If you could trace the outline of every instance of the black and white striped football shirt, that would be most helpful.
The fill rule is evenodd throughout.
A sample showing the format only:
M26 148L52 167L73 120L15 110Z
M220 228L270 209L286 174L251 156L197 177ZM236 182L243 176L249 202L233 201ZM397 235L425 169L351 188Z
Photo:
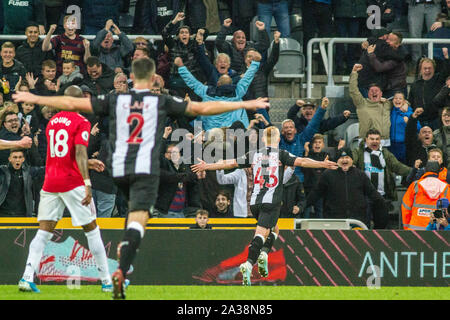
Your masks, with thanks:
M275 204L279 204L282 202L283 192L283 178L285 166L294 166L296 157L285 150L281 150L277 148L269 147L265 147L256 151L250 152L237 159L238 164L240 168L252 167L253 177L253 191L251 196L250 205L266 203Z
M149 89L141 90L133 89L127 94L115 94L101 95L91 98L92 107L96 115L109 117L109 140L113 151L109 163L111 167L113 177L121 177L136 174L152 174L159 175L159 164L161 143L166 121L168 115L177 117L185 114L187 103L180 98L167 95L158 95L151 93Z

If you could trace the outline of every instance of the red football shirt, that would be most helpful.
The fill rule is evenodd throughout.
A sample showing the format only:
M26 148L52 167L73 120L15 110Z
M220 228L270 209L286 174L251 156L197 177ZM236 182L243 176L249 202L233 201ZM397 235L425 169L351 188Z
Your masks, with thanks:
M47 192L66 192L85 184L78 167L75 156L76 152L75 145L79 144L88 146L91 127L90 122L80 114L72 112L63 111L58 113L50 119L46 129L47 143L47 151L45 177L43 190Z

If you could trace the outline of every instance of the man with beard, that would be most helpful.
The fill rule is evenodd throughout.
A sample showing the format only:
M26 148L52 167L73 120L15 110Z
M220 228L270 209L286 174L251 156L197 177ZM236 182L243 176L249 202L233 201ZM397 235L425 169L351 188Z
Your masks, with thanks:
M93 50L93 54L99 57L100 61L105 64L116 73L123 72L124 64L124 58L132 52L134 48L133 44L126 34L119 29L112 19L109 19L106 23L104 28L98 32L92 44ZM120 44L114 44L113 33L119 37Z
M270 45L270 41L264 23L260 21L256 21L255 24L258 30L258 41L255 43L247 40L244 31L240 30L235 31L231 42L225 40L226 36L230 33L232 20L229 18L224 20L223 25L217 36L215 43L216 47L219 52L223 52L229 55L231 59L231 68L240 74L245 72L245 56L247 51L252 48L257 50L261 55L265 54Z
M384 228L386 221L386 210L384 200L371 183L367 176L359 169L354 166L352 152L349 148L341 148L337 154L338 170L325 170L321 176L317 186L307 197L306 204L306 209L323 197L324 203L324 207L323 212L324 218L351 219L355 219L363 222L369 227L371 218L366 213L369 205L368 198L374 203L377 210L373 218L375 228Z

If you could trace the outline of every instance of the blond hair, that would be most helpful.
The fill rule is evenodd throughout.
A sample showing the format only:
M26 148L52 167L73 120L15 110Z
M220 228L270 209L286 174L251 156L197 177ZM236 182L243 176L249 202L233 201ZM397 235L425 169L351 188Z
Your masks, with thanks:
M265 128L263 132L263 141L265 141L265 144L268 145L276 144L279 142L280 136L280 132L278 128L274 126L270 126L270 127Z

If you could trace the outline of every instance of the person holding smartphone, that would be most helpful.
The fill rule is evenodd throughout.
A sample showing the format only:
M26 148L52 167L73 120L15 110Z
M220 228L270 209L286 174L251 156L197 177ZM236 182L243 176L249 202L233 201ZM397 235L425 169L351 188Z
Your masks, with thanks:
M448 212L449 201L445 198L443 198L438 200L437 205L437 210L430 214L430 221L426 229L427 230L450 230L450 226L449 224L450 220L450 216Z

